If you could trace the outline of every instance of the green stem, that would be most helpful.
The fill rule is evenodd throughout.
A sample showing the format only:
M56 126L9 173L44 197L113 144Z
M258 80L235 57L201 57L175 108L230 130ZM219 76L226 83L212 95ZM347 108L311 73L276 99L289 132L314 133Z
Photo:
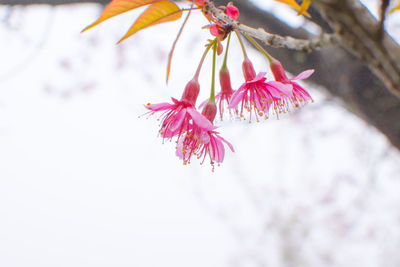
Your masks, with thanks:
M243 54L244 58L247 59L248 59L248 58L244 45L239 33L236 31L235 32L241 47Z
M221 70L224 69L228 68L227 67L227 57L230 43L231 33L229 33L228 38L226 49L224 59L223 64L221 68Z
M206 48L205 52L204 52L197 69L195 74L194 77L195 80L198 80L201 68L204 61L208 52L215 43L216 45L217 39L215 39L212 41L206 46Z
M210 100L208 101L215 102L215 77L216 61L217 45L218 45L217 42L214 42L213 47L213 51L212 74L211 89Z
M262 45L259 45L257 41L252 38L253 37L246 35L248 34L242 34L261 52L261 53L267 58L269 62L272 62L272 57L269 53L265 51L265 49L260 46Z

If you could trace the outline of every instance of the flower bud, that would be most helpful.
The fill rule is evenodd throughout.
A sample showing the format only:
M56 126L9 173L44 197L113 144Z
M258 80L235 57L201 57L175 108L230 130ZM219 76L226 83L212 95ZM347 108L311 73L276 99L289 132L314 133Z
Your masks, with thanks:
M200 86L197 80L196 79L192 79L186 86L183 93L181 100L182 101L184 101L194 106L196 102L198 95L200 91Z
M227 6L225 11L226 15L227 15L233 19L236 20L239 16L239 12L238 8L234 6L232 2L229 2Z
M243 74L245 78L246 81L250 81L254 79L256 77L256 73L253 66L251 62L248 58L245 58L245 59L242 64L242 68Z
M205 5L205 0L195 0L195 2L194 0L195 4L201 7Z
M208 101L206 105L204 107L202 111L202 115L206 117L212 124L214 120L217 112L217 108L215 102L213 101Z
M219 75L221 90L222 93L227 94L231 94L233 91L231 85L229 70L226 68L222 68L220 71Z
M281 82L289 82L289 81L286 75L283 67L279 60L275 60L277 59L272 58L272 60L270 63L270 68L274 76L276 81Z

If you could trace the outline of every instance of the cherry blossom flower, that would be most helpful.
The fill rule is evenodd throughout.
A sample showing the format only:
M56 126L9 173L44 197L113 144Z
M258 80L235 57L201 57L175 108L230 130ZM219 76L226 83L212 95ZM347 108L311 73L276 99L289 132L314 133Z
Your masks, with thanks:
M276 114L287 111L288 107L286 99L292 95L292 86L275 81L265 82L265 72L261 72L256 75L256 73L252 64L248 58L245 58L242 68L245 79L245 83L232 95L231 101L228 107L229 109L236 108L241 102L240 113L239 111L240 117L243 117L243 111L246 110L250 113L250 122L253 112L258 122L259 117L263 117L268 118L270 109L272 106Z
M210 161L214 171L214 166L215 162L219 164L223 162L225 154L224 142L234 153L234 148L230 143L220 136L218 132L205 128L198 124L194 124L190 131L187 132L184 137L179 139L176 152L177 156L182 159L185 165L189 163L194 154L198 159L202 159L201 164L203 164L208 154ZM217 110L215 102L209 101L205 106L201 114L211 123L215 118Z
M214 125L202 115L194 107L200 89L197 80L193 79L186 85L181 101L171 97L173 103L147 104L146 108L150 110L151 115L162 110L161 121L161 128L159 132L163 138L170 139L177 135L180 138L182 134L190 130L195 125L205 130L214 130Z
M313 101L311 97L307 91L294 81L297 80L301 80L305 79L309 77L313 74L314 70L312 69L304 71L298 75L290 79L286 75L284 69L282 65L279 61L274 58L272 58L270 65L271 70L274 76L276 81L285 84L293 86L292 91L293 95L291 96L290 100L295 107L298 107L299 105L303 105L311 101Z

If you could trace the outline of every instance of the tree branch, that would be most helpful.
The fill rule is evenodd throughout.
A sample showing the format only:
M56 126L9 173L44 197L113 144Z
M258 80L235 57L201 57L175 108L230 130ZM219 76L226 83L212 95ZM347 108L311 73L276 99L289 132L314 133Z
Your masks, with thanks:
M311 39L297 39L290 36L283 36L276 34L272 34L266 31L262 28L255 29L231 19L231 18L223 13L220 9L216 8L213 2L208 2L208 4L206 7L207 12L211 13L215 17L220 20L233 27L233 29L258 39L264 43L269 46L276 47L281 47L296 50L300 50L306 52L310 52L314 50L319 48L337 43L337 36L334 34L327 34L325 33L318 37L315 37Z

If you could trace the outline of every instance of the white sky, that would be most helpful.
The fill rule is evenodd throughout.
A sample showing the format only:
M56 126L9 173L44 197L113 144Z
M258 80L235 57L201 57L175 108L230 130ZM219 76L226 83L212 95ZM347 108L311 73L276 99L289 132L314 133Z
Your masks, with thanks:
M164 84L166 57L180 23L161 25L138 34L119 45L115 45L133 21L134 12L109 21L82 35L80 31L97 17L100 11L96 4L54 8L37 6L14 10L8 22L0 27L1 44L0 55L0 195L0 267L33 266L186 266L398 266L400 262L398 251L400 240L399 220L400 154L390 146L382 135L334 102L328 102L316 87L309 89L316 101L297 113L251 125L227 121L219 125L222 135L233 143L237 153L228 153L224 163L213 174L209 165L200 166L196 161L185 167L175 156L173 143L163 143L157 136L158 125L157 116L137 118L146 111L142 104L166 101L171 96L180 97L183 87L194 73L207 32L197 29L205 21L199 16L193 16L176 51L170 84ZM234 87L238 87L242 79L240 71L241 56L236 42L232 42L232 53L229 62ZM248 51L259 72L269 66L255 51ZM209 79L208 68L202 72L202 99L208 95ZM1 7L0 17L5 17L7 10Z

